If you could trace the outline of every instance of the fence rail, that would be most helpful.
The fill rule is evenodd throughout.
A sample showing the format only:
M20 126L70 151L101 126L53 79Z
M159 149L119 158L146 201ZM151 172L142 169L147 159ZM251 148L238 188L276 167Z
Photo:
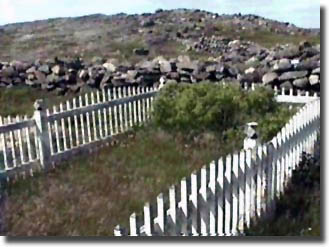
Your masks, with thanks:
M265 216L270 216L275 206L275 199L283 194L284 190L292 175L292 171L298 166L302 152L312 152L320 131L320 99L308 103L301 108L269 143L228 155L212 162L198 171L193 172L189 177L183 178L179 184L173 185L164 193L159 194L154 203L146 203L142 214L133 213L129 219L130 224L128 229L117 226L114 231L114 236L234 236L243 234L245 228L249 227L252 220Z
M32 118L22 117L0 117L0 173L10 176L22 173L24 176L29 175L33 175L34 170L47 169L53 167L53 164L69 157L76 152L85 150L96 146L100 143L110 140L112 137L125 132L135 126L143 123L149 120L152 109L152 103L160 88L144 87L129 87L116 87L79 96L75 98L50 109L45 109L41 102L36 101L34 114ZM285 89L279 90L275 87L276 100L280 102L306 103L318 99L317 93L311 96L307 92L304 96L300 91L294 92L291 89L288 94ZM253 90L259 85L255 84L245 84L244 89L249 90Z

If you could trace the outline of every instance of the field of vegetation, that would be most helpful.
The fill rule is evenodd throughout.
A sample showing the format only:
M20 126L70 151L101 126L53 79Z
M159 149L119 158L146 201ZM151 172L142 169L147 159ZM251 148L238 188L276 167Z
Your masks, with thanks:
M113 229L116 224L127 226L130 213L140 212L145 202L154 200L159 193L165 191L171 184L175 184L183 177L207 164L213 159L241 149L244 136L243 129L245 122L258 121L260 126L259 130L264 142L273 137L295 112L295 108L290 109L275 102L271 91L261 88L253 92L247 93L234 86L225 87L207 83L193 85L168 85L161 92L155 102L152 122L145 126L138 127L126 134L117 144L105 147L92 154L86 153L62 164L55 170L47 174L36 174L34 178L19 181L8 185L7 191L8 197L5 204L5 228L4 235L19 236L108 236L113 234Z

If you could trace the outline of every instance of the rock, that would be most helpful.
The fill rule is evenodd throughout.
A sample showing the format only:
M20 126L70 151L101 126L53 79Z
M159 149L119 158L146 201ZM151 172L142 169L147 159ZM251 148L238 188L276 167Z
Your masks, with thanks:
M293 85L299 88L304 88L308 86L309 82L308 78L306 77L298 79L297 79L293 81Z
M76 84L74 85L69 85L68 87L71 92L75 93L79 93L81 89L82 85L80 84Z
M17 73L25 72L27 69L28 65L26 63L19 61L12 61L10 64L11 67L14 67L15 71L19 72Z
M149 54L149 50L144 48L135 48L134 50L133 48L133 53L139 56L147 56Z
M246 74L250 74L255 72L257 70L253 67L251 67L247 69L243 72Z
M54 74L51 74L47 75L46 79L47 83L51 83L56 84L59 82L59 76L58 76Z
M210 64L212 65L208 65L206 68L206 72L211 73L217 72L216 71L216 64Z
M321 67L317 68L313 70L312 69L312 74L315 74L320 75L320 68Z
M38 71L43 72L45 74L49 74L50 72L50 70L49 65L46 64L41 66L38 68Z
M35 73L31 74L29 74L27 75L27 79L32 81L36 79Z
M100 88L102 88L102 89L111 82L111 77L112 77L111 73L107 72L109 73L105 73L100 83Z
M296 63L295 70L313 70L319 67L319 61L316 61L308 59L308 60L303 61L297 64Z
M103 67L107 69L106 70L111 72L115 72L117 68L118 67L113 64L109 62L106 63L105 64L104 62Z
M312 45L310 44L311 43L305 40L301 41L299 44L299 48L302 49L312 47Z
M171 63L168 61L162 61L158 62L160 63L160 71L163 73L170 73L173 69Z
M33 66L25 71L27 72L25 73L29 73L27 74L31 73L35 73L37 70L35 66Z
M320 83L319 78L319 76L317 75L311 75L309 78L310 85L312 85L312 86Z
M53 91L56 87L56 85L51 83L47 83L49 84L46 84L46 90L49 91Z
M283 58L287 58L291 59L299 56L300 54L299 47L292 45L290 46L284 47L284 49L276 52L275 54L275 58L279 59Z
M97 56L94 56L96 57L93 57L91 61L92 61L93 64L95 64L99 65L105 63L105 59L101 57Z
M138 76L138 71L134 70L128 70L127 73L127 79L131 81L135 80Z
M89 76L88 72L86 70L82 70L78 73L78 77L83 80L86 81L88 80Z
M136 63L136 67L138 67L143 70L151 71L155 70L155 69L157 65L155 62L151 61L143 61L141 62L137 64Z
M293 86L291 82L290 81L286 81L281 84L280 85L281 90L283 87L285 90L289 90L293 88Z
M289 59L283 58L285 59L280 59L279 61L274 64L273 71L276 72L284 72L289 71L292 67L292 65Z
M308 71L288 71L290 72L286 72L282 74L279 78L280 81L284 81L289 80L296 79L304 77L308 74Z
M145 19L141 21L140 24L142 27L151 27L155 25L155 22L153 20L149 19Z
M9 66L9 67L2 69L1 73L0 71L0 76L7 77L13 77L18 75L18 74L12 66Z
M57 75L61 76L62 75L65 73L63 66L59 65L54 65L56 66L52 67L52 69L51 69L54 74Z
M276 81L279 77L277 73L273 72L268 72L270 73L266 73L265 76L264 74L262 78L263 84L270 84Z
M37 71L34 73L36 78L40 84L46 83L47 82L45 74L41 73L43 72Z
M198 69L198 65L196 61L192 61L188 59L184 58L186 59L180 59L180 60L176 65L178 69L183 70L189 72L193 72L193 70L197 70ZM182 73L182 72L183 71L179 72Z

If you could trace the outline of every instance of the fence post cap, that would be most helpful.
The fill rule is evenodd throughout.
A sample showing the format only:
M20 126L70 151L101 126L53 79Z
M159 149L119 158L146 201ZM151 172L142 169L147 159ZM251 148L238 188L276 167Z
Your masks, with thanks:
M44 100L42 99L37 99L34 103L34 109L40 111L44 109L45 105Z
M258 126L258 123L256 122L250 122L246 124L247 126L254 127Z

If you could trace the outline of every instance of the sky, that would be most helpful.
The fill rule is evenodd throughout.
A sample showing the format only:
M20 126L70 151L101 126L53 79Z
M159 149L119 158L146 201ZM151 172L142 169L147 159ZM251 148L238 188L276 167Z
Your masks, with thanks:
M232 14L236 13L247 14L254 14L280 21L293 23L297 26L307 28L320 28L320 0L224 0L0 0L0 25L11 23L30 21L59 17L72 17L98 13L107 14L114 14L122 12L129 14L139 14L147 12L153 12L160 8L164 9L187 8L207 10L219 14Z

